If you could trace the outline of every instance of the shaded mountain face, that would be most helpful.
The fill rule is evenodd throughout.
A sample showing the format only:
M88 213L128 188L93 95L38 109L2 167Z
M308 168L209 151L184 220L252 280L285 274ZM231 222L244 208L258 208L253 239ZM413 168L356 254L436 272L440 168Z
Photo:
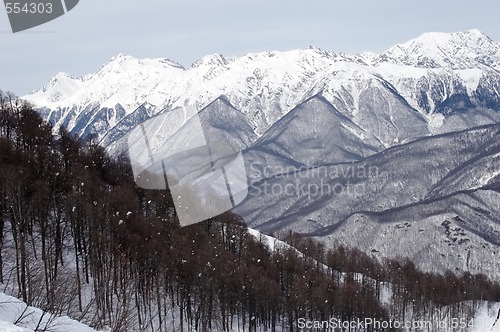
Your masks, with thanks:
M370 212L379 213L406 206L417 204L426 204L439 199L460 193L472 192L478 190L497 190L498 181L500 144L500 126L496 124L460 132L449 133L415 140L409 143L390 148L357 162L325 165L272 176L255 183L249 198L236 210L253 226L259 226L263 229L273 231L290 226L299 221L301 233L325 233L328 227L340 223L354 213L361 212ZM310 224L304 224L302 216L307 214L312 210L317 217L309 218ZM282 193L265 191L276 184L284 189ZM285 191L288 184L294 185L293 190ZM270 207L263 214L262 206Z
M251 182L257 181L270 176L288 171L318 166L326 164L354 161L358 161L368 156L385 149L384 145L371 133L361 128L346 116L341 113L322 96L318 95L307 100L299 105L280 119L255 142L250 149L245 150L245 156L248 165L250 165L248 174Z
M250 162L258 160L261 167L297 166L299 168L318 166L325 164L347 161L356 161L384 149L383 144L379 142L375 136L359 127L321 96L314 96L296 107L280 119L268 130L259 139L245 154Z
M167 59L137 59L123 54L113 58L94 74L76 78L63 73L58 74L43 88L23 97L37 106L42 115L57 127L63 126L79 136L95 135L106 147L112 144L146 117L170 110L181 109L187 113L199 111L224 94L229 103L244 114L258 136L262 134L292 109L319 93L341 113L362 129L373 135L386 146L391 146L431 132L446 132L499 121L500 104L500 45L477 30L456 33L428 33L406 43L397 45L380 54L365 53L352 56L330 52L315 48L285 52L268 52L252 54L237 58L226 58L221 55L206 56L187 68Z
M425 269L458 268L464 270L473 269L477 272L486 271L500 275L500 268L491 259L500 259L500 158L500 126L496 124L463 131L423 138L379 152L358 162L328 165L299 170L272 176L251 184L248 198L234 210L253 227L270 233L288 229L319 238L330 244L339 242L354 246L386 256L407 256L416 258Z

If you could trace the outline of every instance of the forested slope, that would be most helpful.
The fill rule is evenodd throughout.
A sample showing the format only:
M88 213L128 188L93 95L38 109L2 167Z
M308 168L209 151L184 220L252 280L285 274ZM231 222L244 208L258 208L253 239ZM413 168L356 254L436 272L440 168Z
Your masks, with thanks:
M62 129L56 138L51 129L32 108L9 95L0 93L0 282L4 291L46 311L72 317L98 329L109 327L113 331L163 331L298 330L298 318L325 320L334 317L346 321L368 317L380 319L408 319L412 317L430 317L444 309L452 316L473 317L479 300L500 301L500 287L482 275L457 276L450 272L444 276L419 272L410 261L379 261L358 251L344 249L326 250L323 245L290 233L279 236L290 245L273 248L251 235L236 215L228 213L196 225L180 228L168 191L149 191L136 188L126 156L110 159L96 142L77 140Z

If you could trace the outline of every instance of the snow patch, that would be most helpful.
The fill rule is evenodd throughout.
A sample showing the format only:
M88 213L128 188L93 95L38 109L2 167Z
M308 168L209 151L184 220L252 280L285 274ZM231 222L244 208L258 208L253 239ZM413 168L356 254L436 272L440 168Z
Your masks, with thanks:
M61 317L55 316L49 313L45 312L38 308L28 306L18 299L0 292L0 331L5 332L26 332L41 331L64 332L70 331L73 332L95 332L97 331L87 326L66 316Z

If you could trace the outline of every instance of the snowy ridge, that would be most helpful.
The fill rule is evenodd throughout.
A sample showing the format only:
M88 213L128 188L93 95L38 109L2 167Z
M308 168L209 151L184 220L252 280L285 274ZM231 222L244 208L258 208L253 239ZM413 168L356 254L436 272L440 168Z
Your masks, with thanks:
M423 68L439 68L468 69L482 67L498 68L500 61L500 45L476 29L466 31L453 33L441 33L437 32L425 33L420 36L405 43L396 45L390 48L379 56L372 59L371 63L375 65L382 62L387 62Z
M259 136L292 109L319 92L342 113L349 117L362 117L372 111L360 109L363 97L380 102L378 95L388 95L425 115L419 121L426 125L430 123L433 113L442 113L449 116L453 109L468 110L481 117L475 125L499 121L500 92L500 45L475 29L457 33L428 33L408 42L394 46L381 54L367 53L355 55L339 54L313 47L302 50L254 53L236 58L229 58L219 54L205 56L186 69L169 59L138 59L121 54L111 59L96 73L77 78L64 74L58 74L41 89L23 97L38 107L42 115L58 127L63 126L79 136L95 135L101 139L124 119L142 107L148 108L150 116L166 110L178 109L199 111L224 94L233 106L245 114ZM379 138L386 144L393 145L395 139L404 140L404 136ZM352 118L353 122L364 129L369 130L362 119ZM107 137L106 146L114 142ZM371 96L366 96L366 91L372 89ZM404 135L404 128L397 128ZM465 124L460 128L467 128L469 124ZM385 100L378 107L384 107Z

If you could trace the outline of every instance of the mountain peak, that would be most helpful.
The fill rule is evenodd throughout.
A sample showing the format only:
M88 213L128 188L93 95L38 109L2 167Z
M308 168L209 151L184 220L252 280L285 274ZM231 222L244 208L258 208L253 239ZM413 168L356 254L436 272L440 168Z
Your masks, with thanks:
M491 39L488 36L478 29L475 28L473 29L466 30L461 32L463 34L465 34L478 37ZM460 32L458 33L459 35L460 33Z
M441 68L445 67L455 69L467 69L484 66L495 67L500 63L500 45L492 40L479 30L474 29L464 31L451 33L437 32L429 32L421 35L404 43L395 45L384 52L377 58L375 64L382 62L387 62L423 68Z
M64 72L58 72L53 78L40 89L35 91L31 94L33 97L31 101L36 103L47 104L57 102L64 98L67 95L71 95L75 93L80 88L84 78L79 77L75 77L68 74Z
M175 68L184 70L183 66L176 62L167 58L143 58L145 59L136 58L130 55L120 53L113 57L107 62L103 66L101 69L106 67L113 66L120 66L130 64L146 65L155 64L159 64L164 65Z
M222 66L227 65L230 61L225 57L221 54L217 54L208 55L204 56L198 60L194 62L191 66L191 68L194 68L202 66Z
M122 53L120 53L110 59L108 62L108 63L113 62L122 62L128 60L133 60L137 59L133 57L133 56Z
M323 57L333 59L344 58L345 55L343 54L339 54L311 45L306 49L313 52Z
M444 43L458 43L462 45L468 43L472 43L468 46L475 47L478 41L492 41L489 37L477 29L472 29L463 31L447 33L445 32L427 32L422 34L418 37L411 40L401 45L416 43L435 44Z

